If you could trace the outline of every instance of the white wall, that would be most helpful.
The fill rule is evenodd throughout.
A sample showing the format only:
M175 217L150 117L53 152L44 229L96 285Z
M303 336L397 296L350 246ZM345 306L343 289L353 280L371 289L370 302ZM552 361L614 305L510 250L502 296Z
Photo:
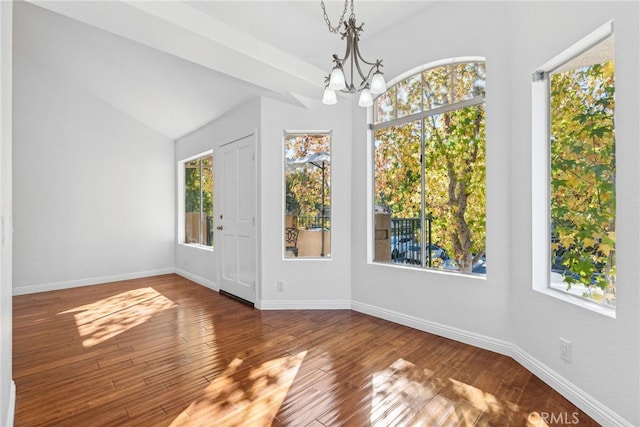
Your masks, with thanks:
M352 225L353 265L352 290L356 308L366 311L376 309L392 312L386 314L441 324L452 330L457 329L487 336L500 340L510 340L510 331L508 317L510 251L508 247L509 201L509 149L508 127L498 117L504 117L508 109L508 89L502 82L509 80L507 44L503 27L508 15L501 3L477 3L441 2L427 9L424 16L416 16L404 22L403 26L367 41L367 45L376 46L376 56L384 58L386 78L390 80L399 74L421 65L451 57L478 56L485 57L487 66L487 157L487 252L488 270L486 279L455 274L367 263L368 236L365 221L369 211L367 196L368 160L364 113L354 114L353 179L352 183L353 203ZM439 18L456 16L455 21ZM402 49L397 48L401 40Z
M350 307L351 235L351 188L349 184L351 177L351 107L349 98L340 99L337 105L325 106L316 100L310 101L309 106L305 108L263 98L262 103L260 146L261 219L262 229L260 241L262 258L262 281L261 308L266 309L303 307L346 308ZM331 164L332 199L331 204L331 259L283 259L284 211L284 130L289 131L332 131ZM284 292L277 292L277 281L284 281Z
M52 72L22 56L16 51L14 55L13 163L14 207L14 294L96 283L174 271L174 197L175 187L174 142L111 107Z
M640 425L640 375L639 371L640 349L638 271L639 228L638 175L638 119L639 113L638 2L582 2L550 3L530 2L439 2L417 16L365 43L376 47L376 56L384 58L387 79L419 65L445 58L470 55L485 56L487 63L487 241L488 274L485 280L450 274L371 264L367 262L367 228L363 220L368 214L365 116L354 112L352 243L352 283L353 305L356 309L511 355L605 425L629 424ZM612 18L616 20L616 84L618 160L618 299L617 318L613 319L531 291L531 74L536 68L580 38ZM569 364L559 358L559 336L572 342L573 360Z
M12 255L11 220L12 215L11 172L12 122L12 2L0 2L0 175L0 211L3 220L0 225L2 236L0 263L0 424L6 426L13 425L15 401L15 386L12 380L12 264L11 259Z
M518 249L519 255L512 271L510 307L512 312L513 342L562 377L636 426L640 424L640 327L640 306L638 248L640 244L638 185L640 181L638 143L640 134L638 124L640 96L640 60L639 7L637 2L583 2L578 6L573 2L553 2L553 13L535 3L519 3L512 6L509 22L510 46L510 112L509 117L511 140L511 221L510 247ZM615 320L532 291L531 270L531 74L536 68L611 19L615 20L616 68L615 72L616 88L617 231L617 311ZM572 342L572 363L566 363L559 358L559 336Z
M260 124L260 101L256 99L244 104L212 122L177 141L175 147L175 163L202 153L251 134L256 134ZM175 266L179 273L205 286L218 290L217 266L218 264L216 251L183 244L177 240L177 221L176 223L175 252ZM214 169L217 163L214 156ZM176 191L176 207L178 206L177 195ZM261 149L257 147L258 154ZM174 169L178 166L174 164ZM176 219L178 214L176 209Z
M259 250L256 306L263 309L317 307L349 307L350 293L350 189L348 185L332 186L332 258L327 260L307 259L283 260L283 190L283 130L311 131L332 130L332 181L342 183L348 182L351 178L350 104L344 100L337 106L327 107L314 100L308 108L296 106L269 99L262 99L247 103L218 120L179 140L176 145L176 162L185 159L253 133L257 133L258 183L259 203L258 220ZM218 289L216 252L183 244L176 243L176 268L179 273L213 289ZM285 284L284 292L277 292L277 283L281 279Z

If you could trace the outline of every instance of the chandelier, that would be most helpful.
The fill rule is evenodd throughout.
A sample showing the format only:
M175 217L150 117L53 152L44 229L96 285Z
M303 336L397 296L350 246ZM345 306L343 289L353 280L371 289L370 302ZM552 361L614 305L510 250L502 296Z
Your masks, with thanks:
M325 87L322 102L327 105L337 104L336 90L352 94L360 92L358 104L363 107L370 107L373 103L373 95L384 93L387 89L383 74L380 70L382 66L382 59L371 62L366 61L362 56L359 50L359 39L364 23L357 27L354 11L353 0L345 0L344 10L336 27L332 27L326 12L324 0L320 0L325 22L332 33L341 33L342 39L346 39L346 50L343 58L333 53L333 60L334 66L331 72L325 79ZM349 1L351 13L347 21L345 19ZM344 22L344 32L339 32L340 27ZM354 78L360 78L360 83L354 82ZM345 68L348 64L349 72L345 74Z

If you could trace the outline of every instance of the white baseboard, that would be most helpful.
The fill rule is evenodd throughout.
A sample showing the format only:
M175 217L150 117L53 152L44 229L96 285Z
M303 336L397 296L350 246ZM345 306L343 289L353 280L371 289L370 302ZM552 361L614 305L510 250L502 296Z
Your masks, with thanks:
M12 291L14 296L72 288L113 282L148 277L173 273L175 272L175 267L144 271L121 274L88 278L69 281L49 283L45 284L14 287Z
M299 310L301 309L312 310L331 309L329 310L342 309L351 309L351 300L270 300L268 301L256 300L255 307L261 310Z
M16 386L14 381L12 379L10 386L9 400L7 409L7 413L6 426L11 427L14 425L15 408L16 398Z
M429 321L416 317L374 306L354 301L352 301L352 309L370 315L440 336L458 341L508 356L512 356L512 344L509 342L474 333L457 328L434 322Z
M607 407L577 386L569 381L516 345L511 344L513 353L512 358L533 373L543 381L550 386L600 424L604 426L629 427L634 427L634 425Z
M461 342L511 357L582 410L596 421L604 426L634 427L633 425L622 417L547 366L513 343L483 335L474 333L401 313L363 303L352 301L352 309L357 311L440 336Z
M218 284L214 282L200 276L191 273L182 269L176 268L175 273L196 283L213 290L219 292L219 288Z

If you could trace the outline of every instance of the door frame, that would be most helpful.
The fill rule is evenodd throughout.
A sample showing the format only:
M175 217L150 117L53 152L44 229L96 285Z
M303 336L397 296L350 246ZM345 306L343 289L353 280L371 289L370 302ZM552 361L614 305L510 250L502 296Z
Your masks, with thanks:
M255 219L254 240L255 273L254 296L252 303L256 306L260 300L261 294L261 267L259 238L261 231L261 220L258 214L260 210L260 188L258 176L260 170L259 163L260 155L258 150L259 146L258 141L258 132L255 130L242 136L238 137L216 146L213 151L214 159L214 218L219 220L221 201L221 195L222 171L221 162L223 158L220 154L225 147L250 137L253 146L254 160L254 178L253 182L254 192L254 215ZM216 277L218 291L224 293L222 286L222 264L221 249L215 250L215 243L214 246L214 252L216 271ZM234 296L228 293L226 295Z

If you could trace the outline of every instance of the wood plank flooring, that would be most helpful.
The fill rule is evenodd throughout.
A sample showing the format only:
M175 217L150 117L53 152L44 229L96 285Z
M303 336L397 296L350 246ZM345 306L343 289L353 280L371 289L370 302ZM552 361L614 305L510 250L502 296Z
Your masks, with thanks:
M513 360L504 356L348 310L257 311L174 274L150 278L14 297L13 372L17 388L15 426L314 426L545 426L578 420L580 426L597 426L594 421Z

